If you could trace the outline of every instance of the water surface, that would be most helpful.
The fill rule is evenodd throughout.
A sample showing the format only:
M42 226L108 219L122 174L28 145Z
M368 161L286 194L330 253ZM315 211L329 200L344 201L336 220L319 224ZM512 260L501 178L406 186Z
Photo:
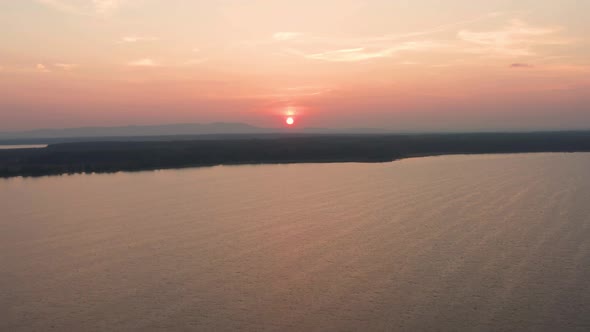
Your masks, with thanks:
M10 149L14 149L37 148L43 148L47 147L47 144L43 144L27 145L1 145L0 143L0 150Z
M409 159L383 164L313 164L234 166L147 172L2 179L0 185L0 330L6 331L231 330L514 330L590 330L590 154L524 154L520 155L454 156Z

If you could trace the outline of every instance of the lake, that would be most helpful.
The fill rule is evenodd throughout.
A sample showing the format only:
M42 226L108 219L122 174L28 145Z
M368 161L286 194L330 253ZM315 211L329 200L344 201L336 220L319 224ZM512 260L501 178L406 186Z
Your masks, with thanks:
M234 330L406 330L520 330L549 331L590 330L590 153L546 154L447 156L408 159L389 163L365 164L360 163L229 166L141 172L0 179L0 331Z

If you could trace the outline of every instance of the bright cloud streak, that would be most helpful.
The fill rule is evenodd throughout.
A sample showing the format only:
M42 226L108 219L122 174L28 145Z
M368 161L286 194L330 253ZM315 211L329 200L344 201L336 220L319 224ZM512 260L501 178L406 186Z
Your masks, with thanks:
M129 67L130 66L145 67L154 67L158 65L155 61L149 58L142 58L144 59L140 59L128 62Z
M78 67L78 66L79 65L75 64L59 63L55 63L54 66L62 69L68 71L70 71Z
M94 7L97 12L102 14L111 12L119 8L121 1L119 0L93 0Z
M120 42L123 43L132 43L143 42L156 41L159 39L155 37L137 36L132 36L134 35L130 36L125 36L120 39Z
M43 73L47 73L51 71L43 64L36 64L36 66L35 66L37 70L38 71Z
M475 52L490 53L498 55L513 56L530 56L536 54L532 47L539 45L557 45L570 43L572 41L556 35L564 29L555 26L545 27L532 26L520 20L512 20L509 25L498 30L491 31L477 32L469 30L462 30L457 33L458 38L469 43L481 46L471 50Z
M278 41L283 41L292 40L297 38L303 35L302 33L296 32L277 32L273 34L273 38Z
M305 57L309 59L321 60L339 62L352 62L361 61L392 56L403 51L422 51L434 49L443 46L436 43L428 41L423 41L419 42L408 42L402 43L386 48L378 50L370 50L363 47L348 49L344 49L322 52L323 53L307 54L301 54Z
M37 2L54 9L62 12L79 15L108 15L120 8L124 1L125 0L36 0Z

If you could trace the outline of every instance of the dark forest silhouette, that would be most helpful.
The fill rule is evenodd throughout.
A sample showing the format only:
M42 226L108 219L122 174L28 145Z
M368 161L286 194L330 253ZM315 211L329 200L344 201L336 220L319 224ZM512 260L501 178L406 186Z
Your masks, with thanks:
M322 135L248 136L187 140L174 140L173 136L156 141L128 141L76 142L52 144L42 149L20 149L0 151L0 177L23 176L36 176L58 174L126 171L234 164L323 162L382 162L411 157L448 154L521 153L528 152L590 152L590 131L567 132L448 134L385 135Z

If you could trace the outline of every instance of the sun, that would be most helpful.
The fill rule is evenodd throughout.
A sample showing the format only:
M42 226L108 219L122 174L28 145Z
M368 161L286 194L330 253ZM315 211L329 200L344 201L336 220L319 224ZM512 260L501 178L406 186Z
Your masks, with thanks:
M291 125L295 124L293 123L295 122L293 117L287 117L285 121L287 125L291 126Z

